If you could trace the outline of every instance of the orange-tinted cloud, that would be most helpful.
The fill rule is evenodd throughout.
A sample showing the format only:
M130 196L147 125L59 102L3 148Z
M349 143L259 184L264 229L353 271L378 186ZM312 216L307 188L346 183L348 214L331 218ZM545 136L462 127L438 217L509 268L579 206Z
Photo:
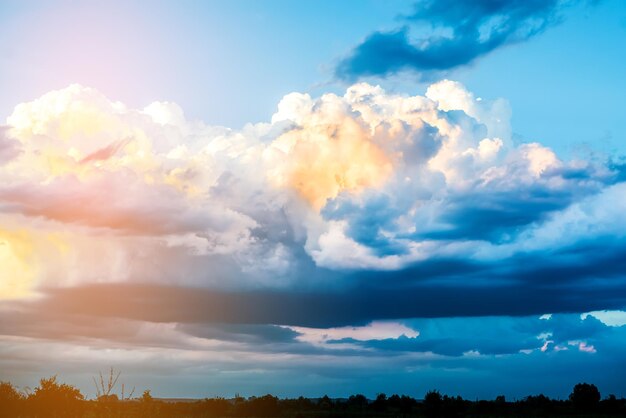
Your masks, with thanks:
M277 185L294 189L317 210L321 209L329 199L333 199L343 192L357 194L364 189L381 187L392 171L392 162L379 146L372 141L371 135L364 126L354 119L346 117L341 123L333 124L305 122L305 125L284 134L274 141L271 146L277 152L276 159L277 167L270 169L270 177Z

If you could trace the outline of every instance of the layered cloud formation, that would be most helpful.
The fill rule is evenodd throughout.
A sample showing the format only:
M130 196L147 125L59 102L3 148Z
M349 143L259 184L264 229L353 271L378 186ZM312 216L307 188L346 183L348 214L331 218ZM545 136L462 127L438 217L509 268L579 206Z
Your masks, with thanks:
M409 379L415 371L478 369L492 372L498 356L510 356L506 363L515 369L556 359L557 369L583 360L617 369L624 365L618 349L624 341L626 226L622 215L626 209L624 174L618 160L563 159L538 142L517 144L511 139L510 110L506 101L481 99L456 82L445 80L429 86L424 96L393 95L376 86L355 83L343 95L290 93L281 100L271 121L234 130L187 120L180 106L160 101L138 110L108 99L94 89L73 85L17 106L0 131L0 298L3 317L0 342L6 369L15 371L19 362L41 366L46 360L29 347L38 340L50 354L73 346L73 359L82 369L91 350L109 350L115 363L153 365L156 357L174 355L162 372L213 362L226 392L231 376L278 368L277 383L300 366L314 374L310 387L329 384L346 368L355 380L364 373L363 358L375 369L372 385L385 377L391 364ZM460 385L481 375L445 374ZM491 316L486 320L455 317ZM612 389L615 381L601 376ZM294 363L277 367L286 359Z
M509 124L510 110L503 100L490 101L477 98L458 83L446 80L430 86L425 96L394 96L373 85L356 84L342 96L328 94L316 99L301 93L288 94L279 104L271 122L247 126L241 132L185 120L182 110L173 103L154 103L140 111L109 100L95 90L75 85L17 106L2 131L3 164L0 170L4 275L12 279L2 285L2 297L26 296L41 288L101 282L140 282L232 288L262 285L273 289L305 282L302 271L327 269L343 275L360 271L399 271L426 263L452 259L484 265L550 251L553 264L570 259L567 250L583 241L590 246L596 237L615 242L623 239L620 217L623 204L620 168L600 162L579 160L563 161L540 143L512 144Z
M79 386L88 394L93 394L91 377L112 363L123 371L123 380L127 385L151 389L156 396L182 397L231 396L237 393L247 396L270 392L281 396L320 395L346 396L359 392L373 398L383 388L388 393L403 393L421 397L428 390L437 387L449 394L492 399L501 393L510 398L542 393L552 396L566 396L574 384L581 381L593 381L604 394L624 395L621 371L625 366L623 352L626 336L624 322L606 324L601 317L617 317L616 312L597 312L583 316L571 314L546 315L541 317L504 317L421 319L376 322L357 327L314 328L289 326L184 322L152 322L126 318L85 315L68 315L53 309L46 310L46 318L22 306L19 312L2 311L4 320L0 325L0 364L4 377L20 385L33 385L42 374L58 373L63 358L63 378ZM485 380L503 382L498 385L484 385Z

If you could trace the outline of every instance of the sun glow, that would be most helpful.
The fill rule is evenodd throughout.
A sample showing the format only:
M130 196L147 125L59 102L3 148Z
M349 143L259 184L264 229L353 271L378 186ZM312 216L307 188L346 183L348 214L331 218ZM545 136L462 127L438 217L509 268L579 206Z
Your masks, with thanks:
M11 299L24 297L29 295L36 278L36 270L29 261L33 254L33 247L32 242L27 233L23 232L13 232L0 229L0 299Z

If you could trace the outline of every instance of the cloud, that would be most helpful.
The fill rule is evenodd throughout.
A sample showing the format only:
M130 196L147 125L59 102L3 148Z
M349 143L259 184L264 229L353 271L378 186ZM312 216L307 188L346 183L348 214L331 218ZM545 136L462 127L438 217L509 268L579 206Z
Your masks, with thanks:
M0 265L2 265L3 280L0 284L0 297L8 299L18 298L28 296L33 285L36 280L37 271L31 267L31 260L33 249L33 245L31 237L26 232L0 229Z
M17 156L19 152L19 148L17 142L11 139L6 136L6 132L9 128L6 126L0 126L0 163L5 163Z
M581 352L595 353L592 343L603 346L605 339L613 338L612 331L595 319L587 320L573 314L554 314L549 320L543 320L538 317L498 317L415 319L405 321L405 325L419 331L417 335L405 335L396 339L360 340L348 338L336 339L334 343L343 344L350 343L361 349L373 349L397 354L403 352L431 352L438 355L457 357L467 356L471 353L481 355L507 355L555 352L568 350L574 347Z
M403 292L407 284L424 286L423 295L443 294L450 283L464 284L468 277L477 277L476 303L494 292L526 292L542 284L530 277L547 277L546 285L566 286L566 290L549 289L553 305L537 303L545 311L619 309L624 299L610 300L604 295L620 283L619 262L623 249L621 170L614 163L590 159L564 160L539 142L515 145L511 139L510 108L504 99L481 100L459 83L446 80L431 85L423 96L391 95L379 87L360 82L348 88L344 95L326 94L316 98L298 92L284 96L270 122L247 125L238 131L187 120L181 108L172 103L156 102L140 110L111 101L93 89L75 85L18 105L7 120L2 139L16 149L0 167L0 227L3 232L4 274L15 278L1 290L4 298L29 296L60 286L85 286L96 283L158 284L226 291L260 289L290 293L298 288L369 289L381 282L377 277L386 277L388 283L381 294L390 299ZM408 302L397 308L407 316L436 315L507 313L504 305L487 312L463 304L444 312L426 301L423 308L409 308ZM596 300L580 301L577 290L588 280L606 281ZM385 299L375 317L348 317L341 325L394 317ZM541 313L512 302L508 307L510 313ZM601 253L595 249L603 242L612 244ZM574 252L588 256L583 264ZM31 250L23 251L25 239Z
M360 278L359 285L331 291L311 290L305 293L297 289L280 289L216 290L176 286L122 284L122 283L76 286L68 288L46 290L40 300L20 302L9 306L18 311L30 310L67 315L85 315L104 318L111 317L142 321L172 323L274 324L310 328L340 328L348 326L364 326L376 320L394 320L400 318L415 318L541 315L542 312L587 312L602 309L621 309L626 297L623 280L610 280L611 286L573 280L578 286L567 286L570 281L551 283L547 280L554 272L539 274L531 270L523 273L534 278L526 282L511 284L500 278L494 286L494 272L480 271L460 276L458 282L449 283L449 272L442 278L422 276L420 269L409 272L381 275L377 283L372 285L373 277ZM480 283L470 283L485 276L490 278ZM345 281L356 278L339 277Z
M551 396L566 396L576 382L587 380L596 382L603 393L623 394L620 377L605 370L621 370L624 364L623 351L626 327L609 326L591 316L583 319L577 314L554 314L547 320L538 316L506 317L407 319L371 323L364 326L295 329L269 324L249 324L197 323L191 318L181 318L179 323L149 321L62 313L53 309L34 312L24 306L17 312L2 306L3 321L0 325L0 346L4 376L21 385L35 383L43 371L58 372L58 357L61 352L66 360L62 378L78 385L89 394L93 389L90 377L111 363L122 369L124 382L143 387L148 380L154 393L171 396L177 390L192 396L232 396L235 390L248 396L270 387L280 396L317 395L321 392L343 395L341 386L374 396L383 383L389 393L399 392L421 397L434 384L445 393L492 398L503 393L508 397L523 396L541 391ZM501 379L511 375L517 376L514 384L496 388L479 385L486 378ZM197 387L200 381L212 382L216 387ZM536 381L542 376L550 381L544 386ZM287 388L283 384L287 377L294 383ZM100 298L117 303L105 293Z
M609 326L620 327L626 325L626 311L620 311L618 310L614 311L604 310L602 311L597 311L586 313L581 315L581 319L586 319L587 316L592 316L596 318L604 324Z
M325 328L321 329L317 328L296 327L292 326L286 328L293 330L299 335L295 338L300 341L316 345L324 345L330 342L336 342L341 340L360 341L376 341L401 338L401 337L416 338L420 333L400 323L388 322L373 322L365 326L357 327L347 327ZM334 347L338 347L335 343Z
M392 31L376 31L369 35L336 65L335 73L340 79L352 81L365 76L386 76L409 70L417 72L421 78L426 79L461 66L467 65L499 48L528 40L560 21L563 9L578 2L556 0L542 1L504 0L483 0L468 2L459 2L452 0L420 0L413 5L414 12L403 18L405 25Z

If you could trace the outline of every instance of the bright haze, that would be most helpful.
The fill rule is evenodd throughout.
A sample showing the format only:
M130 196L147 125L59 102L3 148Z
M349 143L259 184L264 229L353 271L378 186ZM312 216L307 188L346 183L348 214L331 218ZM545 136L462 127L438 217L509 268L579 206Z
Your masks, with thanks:
M579 381L595 383L603 394L626 395L621 371L626 369L626 129L624 123L626 4L620 0L529 0L419 1L45 2L8 0L0 8L0 379L33 388L41 377L54 375L94 396L92 377L112 366L121 371L125 385L150 390L156 397L198 397L275 394L281 397L391 393L421 397L429 389L470 398L517 397L540 393L564 398Z

